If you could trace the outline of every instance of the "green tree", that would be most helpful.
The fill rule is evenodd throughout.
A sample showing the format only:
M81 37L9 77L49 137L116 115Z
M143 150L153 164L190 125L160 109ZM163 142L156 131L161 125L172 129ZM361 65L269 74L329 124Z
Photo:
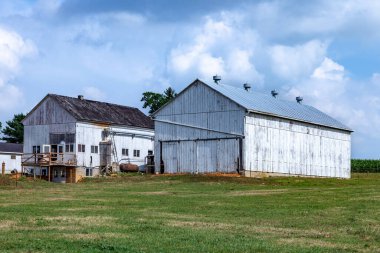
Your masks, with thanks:
M23 137L24 127L22 123L21 122L25 117L25 115L21 113L20 114L16 114L12 120L8 121L6 121L6 126L1 131L1 132L4 136L0 139L7 141L5 142L14 143L23 143Z
M143 108L147 108L148 107L150 109L149 112L151 114L158 110L160 108L171 100L177 95L174 90L170 87L165 90L163 94L151 92L144 92L141 101L145 102L144 103Z

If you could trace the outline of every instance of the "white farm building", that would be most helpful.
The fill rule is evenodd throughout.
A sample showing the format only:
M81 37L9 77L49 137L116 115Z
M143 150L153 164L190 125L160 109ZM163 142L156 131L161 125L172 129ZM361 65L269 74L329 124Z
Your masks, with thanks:
M24 126L24 152L22 163L25 172L56 182L77 182L80 178L95 176L102 172L118 171L118 164L123 163L132 163L139 166L144 166L146 156L153 153L154 132L153 127L153 121L146 115L136 108L97 101L88 100L81 96L77 98L49 94L35 106L22 122Z
M0 143L0 167L4 166L4 173L8 174L12 172L14 170L18 170L16 171L21 172L21 159L23 150L23 146L22 144L10 143Z
M155 168L157 172L166 173L210 173L214 172L233 173L241 173L247 175L291 175L346 178L350 178L351 138L351 129L329 116L313 107L299 103L280 99L274 96L252 92L247 89L239 88L215 83L209 84L196 80L188 86L170 102L152 115L155 122Z

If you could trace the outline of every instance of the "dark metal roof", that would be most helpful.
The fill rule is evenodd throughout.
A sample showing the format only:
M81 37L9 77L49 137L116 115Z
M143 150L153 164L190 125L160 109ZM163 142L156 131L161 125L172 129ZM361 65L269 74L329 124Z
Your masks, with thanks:
M97 122L102 123L107 123L117 125L121 125L130 126L154 129L154 124L150 117L147 116L137 108L96 101L76 98L52 94L49 94L49 96L54 99L69 113L75 118L79 121Z
M1 152L12 153L23 153L23 144L7 143L1 143L0 141L0 154Z
M203 83L206 85L227 97L249 111L270 115L301 121L334 128L353 132L350 128L333 118L313 107L295 102L283 100L272 96L256 92L248 92L241 88L219 84L209 84Z

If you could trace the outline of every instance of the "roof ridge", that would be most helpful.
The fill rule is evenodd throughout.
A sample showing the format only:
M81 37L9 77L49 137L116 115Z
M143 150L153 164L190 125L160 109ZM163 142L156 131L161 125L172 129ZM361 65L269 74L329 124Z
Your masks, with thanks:
M135 109L140 110L136 107L129 106L113 103L107 102L95 100L89 99L85 99L85 97L83 101L93 102L100 103L108 104L110 105L123 107L133 109ZM50 96L61 97L73 99L77 99L79 98L68 96L56 94L53 94L49 93L48 95Z

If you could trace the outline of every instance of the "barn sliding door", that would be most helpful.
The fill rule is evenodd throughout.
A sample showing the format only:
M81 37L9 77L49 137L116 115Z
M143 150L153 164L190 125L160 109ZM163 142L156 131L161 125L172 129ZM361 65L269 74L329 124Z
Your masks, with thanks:
M238 139L222 139L218 140L204 140L190 141L168 142L162 142L162 158L164 162L164 173L210 173L221 172L226 173L237 172L240 158L240 146Z

